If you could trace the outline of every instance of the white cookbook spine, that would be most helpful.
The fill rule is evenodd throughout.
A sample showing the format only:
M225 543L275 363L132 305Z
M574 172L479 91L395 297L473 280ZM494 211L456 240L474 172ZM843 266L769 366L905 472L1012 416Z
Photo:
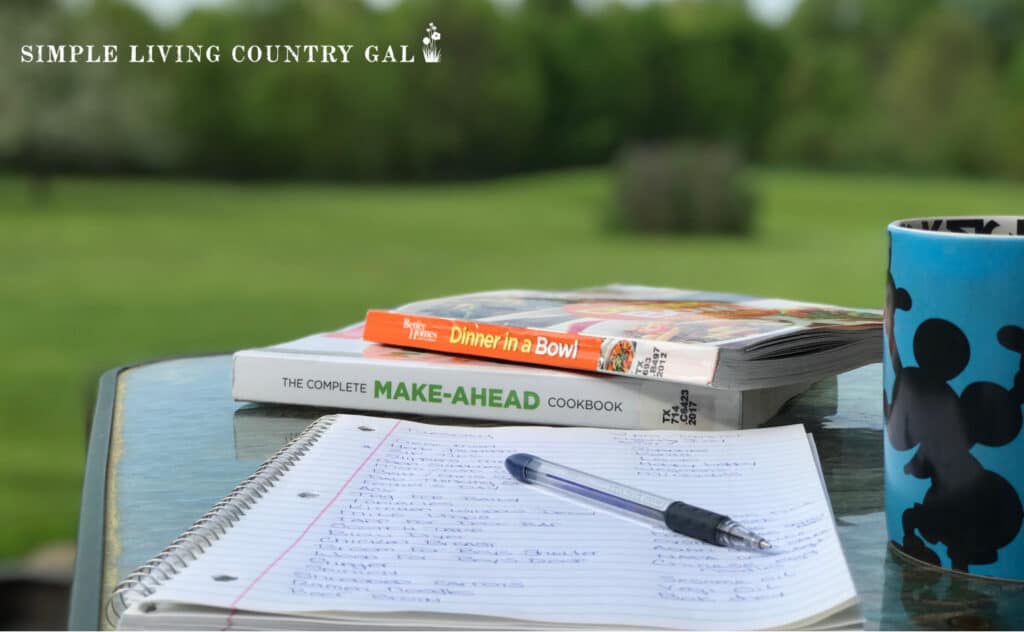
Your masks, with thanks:
M808 387L746 392L659 381L474 362L445 364L387 361L375 359L247 349L234 354L233 396L236 400L329 407L494 421L508 423L531 423L633 429L658 429L723 430L755 425L773 415L786 400Z

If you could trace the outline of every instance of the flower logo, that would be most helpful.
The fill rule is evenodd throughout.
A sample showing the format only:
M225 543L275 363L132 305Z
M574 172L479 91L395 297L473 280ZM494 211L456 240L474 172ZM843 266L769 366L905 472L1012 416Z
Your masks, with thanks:
M425 30L427 34L422 38L424 62L429 63L438 63L441 59L441 51L438 42L441 38L441 33L432 21Z

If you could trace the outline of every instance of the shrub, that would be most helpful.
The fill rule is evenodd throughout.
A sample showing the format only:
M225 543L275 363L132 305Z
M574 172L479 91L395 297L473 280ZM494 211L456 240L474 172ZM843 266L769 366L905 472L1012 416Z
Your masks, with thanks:
M739 154L732 146L719 144L703 145L688 143L675 143L668 145L645 145L632 147L623 152L620 162L619 202L614 219L616 225L637 231L687 233L722 233L745 234L752 230L754 198L742 175L743 162Z

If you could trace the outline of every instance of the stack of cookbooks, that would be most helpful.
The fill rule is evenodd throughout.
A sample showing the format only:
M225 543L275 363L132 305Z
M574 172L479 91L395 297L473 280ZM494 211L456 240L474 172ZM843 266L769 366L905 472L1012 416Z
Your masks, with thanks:
M364 323L269 347L239 351L234 356L233 396L237 400L518 423L642 429L671 428L714 430L752 427L775 415L785 402L823 378L881 359L881 312L732 294L623 285L567 291L504 290L427 300L384 311L370 310Z

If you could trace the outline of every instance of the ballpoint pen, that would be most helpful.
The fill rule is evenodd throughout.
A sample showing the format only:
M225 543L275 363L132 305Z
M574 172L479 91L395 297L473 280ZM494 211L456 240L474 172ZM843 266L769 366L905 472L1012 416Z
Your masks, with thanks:
M764 551L773 548L768 541L726 516L678 501L674 501L570 468L553 463L529 454L518 453L506 457L505 467L514 478L525 483L536 484L579 495L662 522L671 530L708 543L720 546Z

